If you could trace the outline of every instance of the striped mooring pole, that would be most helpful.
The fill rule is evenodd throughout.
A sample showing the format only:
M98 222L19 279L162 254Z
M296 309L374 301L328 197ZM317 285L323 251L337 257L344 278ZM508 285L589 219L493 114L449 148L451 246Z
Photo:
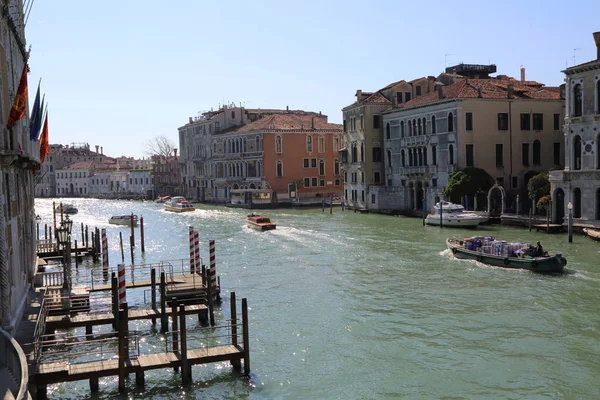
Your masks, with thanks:
M106 230L104 227L101 231L102 251L102 258L103 272L104 276L108 276L109 269L108 250L107 238L106 234Z
M198 231L194 231L194 245L193 243L194 249L194 258L195 272L198 273L201 271L200 251L199 238L199 233Z
M210 267L209 272L211 282L212 292L213 301L217 301L219 297L219 288L217 288L216 271L215 247L215 240L209 240L210 263Z
M189 257L190 273L194 273L195 272L195 268L194 247L194 230L193 226L189 226Z
M123 309L123 304L126 303L126 292L125 269L125 264L118 264L118 289L119 307Z

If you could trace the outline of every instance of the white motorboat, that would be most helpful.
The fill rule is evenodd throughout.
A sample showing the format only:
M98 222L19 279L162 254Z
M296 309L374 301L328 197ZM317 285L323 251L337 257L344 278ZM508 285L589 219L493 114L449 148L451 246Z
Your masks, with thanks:
M434 207L434 212L427 215L425 223L429 225L440 225L440 221L442 226L454 227L475 228L477 227L483 218L479 215L473 212L465 211L463 206L459 204L448 202L438 202Z
M184 212L190 212L195 211L194 206L190 203L183 197L179 196L176 196L165 202L165 207L164 205L166 211L179 212L177 213Z
M131 226L132 217L131 213L130 215L119 215L111 216L108 222L111 224L120 225ZM133 222L134 226L137 226L138 222L138 217L137 215L133 215Z

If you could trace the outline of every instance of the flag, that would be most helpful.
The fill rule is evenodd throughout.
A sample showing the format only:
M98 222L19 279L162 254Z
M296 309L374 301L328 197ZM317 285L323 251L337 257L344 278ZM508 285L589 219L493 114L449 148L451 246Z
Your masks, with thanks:
M27 103L28 92L27 79L27 70L28 72L27 64L25 64L23 70L21 78L16 95L15 96L13 107L11 108L8 120L7 127L10 130L16 123L19 120L25 115L25 110Z
M30 140L37 140L38 135L40 130L41 120L42 118L40 106L40 84L38 84L38 87L34 102L34 103L30 117Z
M48 116L46 112L46 116L44 122L40 140L40 163L43 163L45 159L49 152L48 129Z
M44 95L41 102L40 106L39 117L39 121L38 128L35 139L33 140L39 140L41 132L42 126L42 122L43 122L46 110L45 107L45 95ZM47 103L46 106L47 108Z

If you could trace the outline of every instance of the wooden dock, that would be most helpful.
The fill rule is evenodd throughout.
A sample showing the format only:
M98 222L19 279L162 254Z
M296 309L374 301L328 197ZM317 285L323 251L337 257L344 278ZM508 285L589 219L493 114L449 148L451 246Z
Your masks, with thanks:
M564 227L562 224L536 224L532 226L535 228L537 232L543 231L549 233L558 233L563 231Z

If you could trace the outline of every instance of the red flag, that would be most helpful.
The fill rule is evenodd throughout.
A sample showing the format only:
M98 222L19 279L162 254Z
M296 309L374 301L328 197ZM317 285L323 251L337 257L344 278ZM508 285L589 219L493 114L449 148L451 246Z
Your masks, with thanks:
M9 115L7 126L8 129L11 129L16 123L19 120L25 115L25 110L27 103L28 96L27 73L28 69L25 63L23 70L21 78L15 98L14 103Z
M46 115L41 135L40 142L40 163L43 163L45 158L49 153L48 129L48 116L46 113Z

